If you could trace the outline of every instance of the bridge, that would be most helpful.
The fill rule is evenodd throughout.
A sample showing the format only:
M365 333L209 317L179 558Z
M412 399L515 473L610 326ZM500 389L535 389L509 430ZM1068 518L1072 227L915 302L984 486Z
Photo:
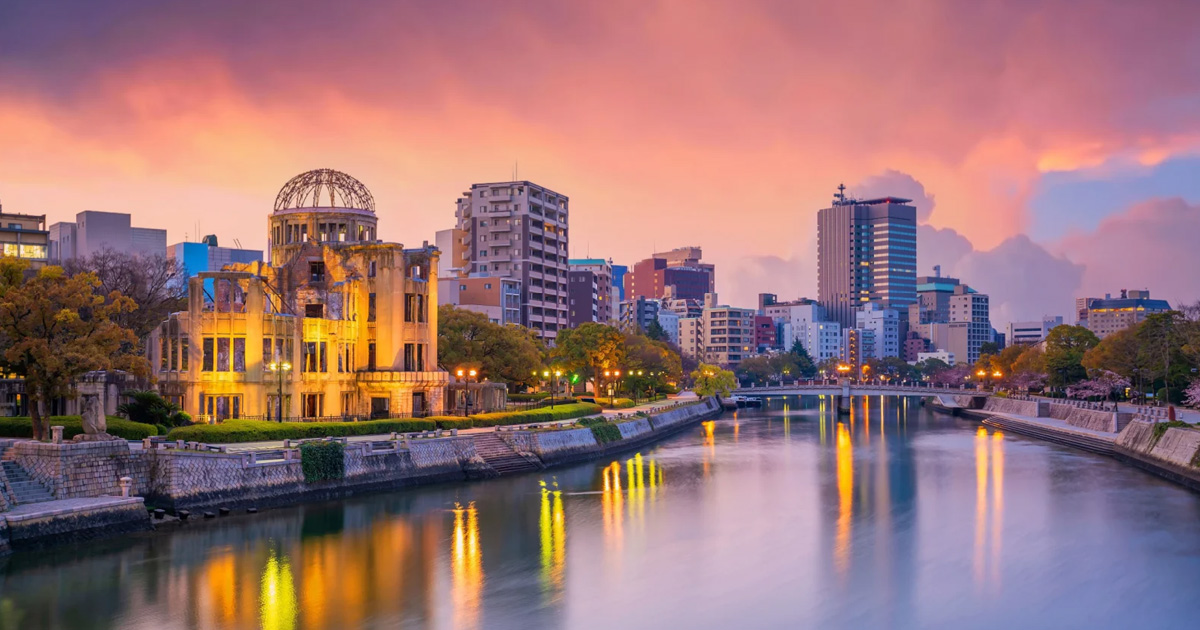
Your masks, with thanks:
M990 396L990 392L973 388L944 386L939 386L922 382L891 383L883 381L852 381L848 378L839 380L801 380L758 386L741 387L733 391L734 395L750 397L799 396L833 396L837 401L839 410L848 411L852 396L894 396L922 398L936 396L968 396L979 401L971 401L970 407L982 406L982 399Z

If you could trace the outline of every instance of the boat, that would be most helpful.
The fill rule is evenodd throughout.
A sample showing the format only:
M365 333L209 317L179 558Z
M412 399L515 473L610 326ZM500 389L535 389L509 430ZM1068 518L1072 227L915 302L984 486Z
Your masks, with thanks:
M739 408L742 407L762 407L762 400L756 397L751 397L739 395L732 395L728 400L728 402Z

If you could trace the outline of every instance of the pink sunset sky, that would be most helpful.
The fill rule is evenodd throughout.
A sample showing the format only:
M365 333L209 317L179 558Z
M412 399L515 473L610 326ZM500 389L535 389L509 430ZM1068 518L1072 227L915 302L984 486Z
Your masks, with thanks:
M815 215L842 181L857 195L890 194L915 198L921 210L919 274L936 264L993 297L993 325L1050 313L1069 317L1073 297L1143 287L1175 303L1200 299L1200 210L1200 2L967 2L939 0L860 2L349 2L107 2L6 3L0 7L0 201L8 212L46 214L52 224L85 209L132 213L136 225L167 228L169 244L213 232L224 242L265 248L267 216L280 185L300 171L328 166L363 180L376 197L381 237L414 246L453 224L455 199L474 182L507 180L518 161L520 176L571 196L571 253L632 264L657 249L699 244L717 268L722 302L751 306L759 291L815 297Z

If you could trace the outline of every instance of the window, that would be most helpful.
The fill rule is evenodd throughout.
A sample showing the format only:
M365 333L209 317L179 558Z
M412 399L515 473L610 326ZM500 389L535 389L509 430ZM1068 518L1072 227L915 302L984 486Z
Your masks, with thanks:
M216 339L216 362L215 371L220 372L228 372L230 368L230 339L226 337L221 337Z
M368 296L368 310L367 321L372 322L376 321L376 310L377 300L376 293L371 292Z
M233 338L233 372L245 372L245 338Z
M405 294L404 321L407 322L411 322L415 321L416 300L415 299L416 295L412 293Z
M161 338L160 349L161 358L159 367L160 371L165 371L169 369L169 340L165 333ZM162 328L164 332L166 328L165 324Z
M323 261L321 262L310 262L309 266L310 272L310 282L323 282L325 278L325 265Z
M311 372L316 372L318 364L317 342L305 342L302 347L303 352L302 363L302 371L306 373Z
M189 340L187 335L180 335L180 371L186 371L189 369Z
M486 290L490 290L492 287L491 283L485 283L485 285L484 285Z
M368 277L376 277L377 269L377 262L373 260L368 263Z
M305 318L322 318L324 313L324 305L319 303L313 304L305 304Z
M368 371L376 371L376 346L375 342L370 342L368 345Z
M416 349L415 351L416 344L408 343L404 345L404 371L414 371L416 362Z
M417 310L417 321L423 324L426 320L426 314L425 295L421 294L416 294Z
M327 372L327 363L326 342L322 341L323 342L319 342L319 354L320 372L325 373Z

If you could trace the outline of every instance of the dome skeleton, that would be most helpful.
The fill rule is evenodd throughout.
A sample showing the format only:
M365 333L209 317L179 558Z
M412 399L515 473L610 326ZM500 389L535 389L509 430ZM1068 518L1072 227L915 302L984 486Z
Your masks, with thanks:
M331 169L316 169L295 176L284 185L277 196L274 208L276 211L288 209L311 208L348 208L375 212L374 201L370 192L360 181L342 172ZM327 205L323 205L322 201L328 201Z

